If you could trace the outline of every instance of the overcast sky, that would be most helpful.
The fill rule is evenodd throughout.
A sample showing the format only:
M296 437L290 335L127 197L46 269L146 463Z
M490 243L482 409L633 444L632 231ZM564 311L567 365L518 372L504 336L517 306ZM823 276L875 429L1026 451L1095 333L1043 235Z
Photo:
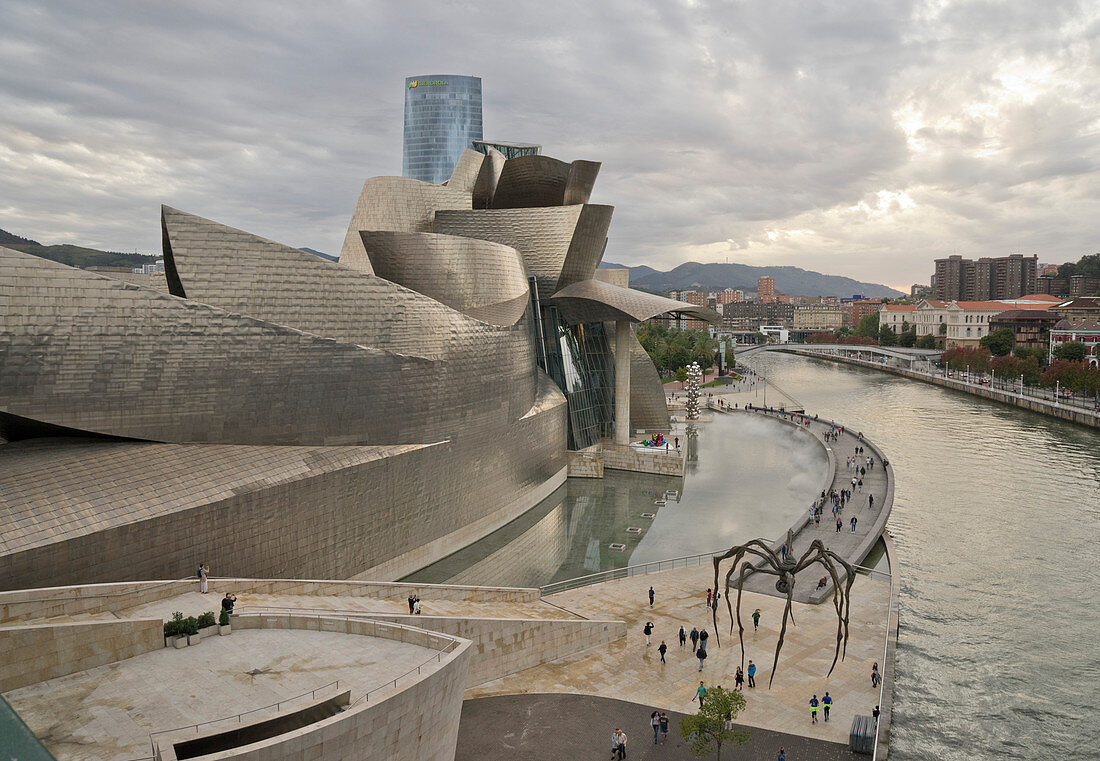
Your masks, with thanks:
M486 138L541 143L549 156L604 162L592 201L617 206L606 260L668 269L687 260L791 265L898 286L928 281L935 256L1032 253L1057 264L1096 251L1100 204L1100 2L997 2L846 2L840 0L709 2L436 2L64 2L4 0L0 9L0 228L48 243L68 242L115 250L160 251L159 204L164 203L292 245L336 253L364 178L400 173L404 76L464 73L483 77Z

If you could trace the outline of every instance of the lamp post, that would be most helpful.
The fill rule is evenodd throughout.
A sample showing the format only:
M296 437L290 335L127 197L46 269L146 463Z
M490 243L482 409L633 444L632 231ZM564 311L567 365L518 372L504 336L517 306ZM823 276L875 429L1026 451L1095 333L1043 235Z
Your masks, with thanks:
M966 371L965 380L966 383L970 383L970 373L969 366L967 363L966 367Z
M1054 400L1055 405L1059 404L1060 381L1056 380L1056 387L1055 391Z
M995 390L995 370L991 369L990 373L991 375L991 379L990 386L991 390Z

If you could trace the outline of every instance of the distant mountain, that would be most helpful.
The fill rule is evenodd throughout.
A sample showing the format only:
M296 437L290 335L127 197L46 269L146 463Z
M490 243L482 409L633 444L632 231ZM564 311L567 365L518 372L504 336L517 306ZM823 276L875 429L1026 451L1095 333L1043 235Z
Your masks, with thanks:
M756 292L758 277L769 276L774 278L776 292L791 295L849 297L856 294L872 297L898 298L907 295L884 285L861 282L847 277L828 275L789 266L776 267L766 266L761 267L737 264L687 262L665 273L646 266L630 267L630 286L665 292L672 290L720 290L726 288L740 289L749 292ZM606 263L600 266L607 268L624 268L623 264Z
M306 247L301 247L299 250L312 254L328 261L337 262L340 257L328 254Z
M119 267L138 267L153 263L158 256L133 253L110 252L70 245L43 245L35 241L21 237L0 229L0 245L71 266L81 268L96 266Z

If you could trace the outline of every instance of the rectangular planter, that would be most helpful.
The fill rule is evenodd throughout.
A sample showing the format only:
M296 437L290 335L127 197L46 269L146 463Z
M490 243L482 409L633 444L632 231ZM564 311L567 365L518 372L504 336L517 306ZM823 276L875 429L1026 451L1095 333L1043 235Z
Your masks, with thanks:
M188 646L188 637L185 635L180 635L173 638L173 646L177 649L181 649Z
M232 628L231 623L226 625L219 625L217 627L219 635L223 636L227 636L231 634Z
M205 627L199 629L199 636L204 639L214 636L219 633L217 630L218 628L216 624L211 626Z

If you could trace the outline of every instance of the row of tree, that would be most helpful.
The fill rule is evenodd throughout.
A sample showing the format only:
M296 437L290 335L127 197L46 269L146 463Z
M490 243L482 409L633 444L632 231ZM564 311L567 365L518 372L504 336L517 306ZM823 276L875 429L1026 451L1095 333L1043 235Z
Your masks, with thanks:
M1007 380L1022 377L1025 384L1052 387L1057 386L1100 396L1100 369L1090 367L1086 361L1089 348L1082 342L1068 342L1055 348L1053 362L1046 367L1047 354L1040 349L1019 347L1012 354L1006 353L997 356L988 346L972 347L958 347L944 351L940 363L952 370L968 370L979 373L993 373ZM1100 346L1094 348L1100 357Z
M680 368L684 368L696 361L705 372L717 363L718 341L705 331L671 329L659 324L643 323L637 326L637 338L652 360L662 376L675 374Z

